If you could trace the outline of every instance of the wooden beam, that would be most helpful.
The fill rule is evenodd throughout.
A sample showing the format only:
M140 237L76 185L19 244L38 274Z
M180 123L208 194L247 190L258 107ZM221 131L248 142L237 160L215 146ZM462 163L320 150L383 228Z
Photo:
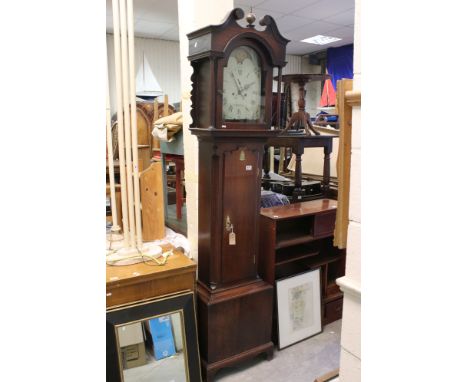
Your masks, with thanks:
M351 167L351 148L352 126L352 107L346 103L346 92L352 90L353 81L348 79L338 80L337 87L337 99L336 106L339 117L339 145L337 163L338 193L338 203L335 228L334 245L341 249L346 248L349 216L350 169Z

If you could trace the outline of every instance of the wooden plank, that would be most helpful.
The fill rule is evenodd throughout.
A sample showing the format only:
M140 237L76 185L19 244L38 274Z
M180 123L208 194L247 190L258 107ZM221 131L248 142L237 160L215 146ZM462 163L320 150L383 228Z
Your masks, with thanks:
M339 371L339 369L336 369L323 375L320 377L316 378L314 382L332 382L336 380L338 381Z
M161 162L154 162L144 171L140 175L141 205L142 203L142 235L143 241L151 241L161 239L165 236L164 203L163 196L162 166Z
M159 115L158 111L159 109L159 105L156 97L154 100L154 107L153 120L151 124L151 131L153 130L154 126L154 122L159 119ZM152 148L151 146L152 151L158 151L160 147L159 139L152 136Z
M141 145L138 147L139 165L139 172L141 172L145 170L150 166L151 154L150 147Z
M163 116L165 117L169 115L169 110L168 95L164 95L164 103Z
M348 79L338 81L337 87L337 109L339 117L340 133L339 137L340 141L338 153L337 164L338 192L338 202L334 240L334 244L341 249L346 248L349 214L350 171L351 163L351 148L352 126L352 108L346 103L345 94L347 91L352 90L353 85L353 81Z

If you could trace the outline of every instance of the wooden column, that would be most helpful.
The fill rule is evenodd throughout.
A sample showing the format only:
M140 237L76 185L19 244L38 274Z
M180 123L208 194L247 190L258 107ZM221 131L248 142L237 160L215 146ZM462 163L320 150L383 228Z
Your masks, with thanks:
M340 129L340 133L339 137L340 141L337 162L338 194L338 204L336 221L334 242L337 247L342 248L346 248L348 227L349 211L350 172L351 164L351 146L352 126L351 122L352 118L352 108L346 104L345 95L346 91L351 90L353 86L353 80L344 79L337 82L337 106L339 118Z

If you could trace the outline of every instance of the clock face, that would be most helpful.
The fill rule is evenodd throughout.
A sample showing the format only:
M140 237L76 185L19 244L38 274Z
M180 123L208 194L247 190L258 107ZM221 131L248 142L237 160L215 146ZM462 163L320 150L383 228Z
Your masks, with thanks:
M262 76L260 61L258 55L252 48L246 46L242 46L233 50L228 60L227 66L224 68L223 81L223 120L228 121L257 121L261 119L263 105L261 92Z

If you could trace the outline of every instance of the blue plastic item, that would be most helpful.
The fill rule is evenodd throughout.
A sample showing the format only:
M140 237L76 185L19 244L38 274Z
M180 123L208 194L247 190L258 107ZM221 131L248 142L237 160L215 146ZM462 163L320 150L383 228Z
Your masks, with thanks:
M152 336L155 358L158 360L174 355L176 353L174 339L172 329L172 325L170 316L164 316L149 320L150 331Z

